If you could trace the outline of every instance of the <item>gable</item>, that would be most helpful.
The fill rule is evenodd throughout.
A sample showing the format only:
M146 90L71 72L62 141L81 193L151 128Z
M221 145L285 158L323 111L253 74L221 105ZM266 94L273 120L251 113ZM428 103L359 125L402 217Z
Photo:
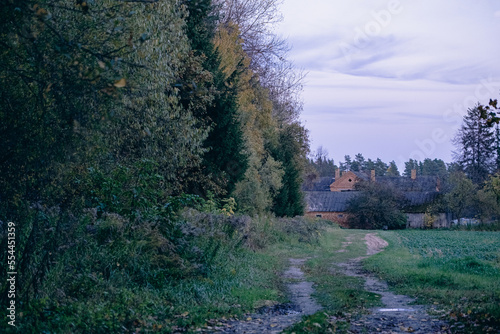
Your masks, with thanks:
M353 171L349 171L345 173L341 176L341 177L330 185L330 190L333 192L346 191L353 190L354 186L357 182L357 175L352 172Z

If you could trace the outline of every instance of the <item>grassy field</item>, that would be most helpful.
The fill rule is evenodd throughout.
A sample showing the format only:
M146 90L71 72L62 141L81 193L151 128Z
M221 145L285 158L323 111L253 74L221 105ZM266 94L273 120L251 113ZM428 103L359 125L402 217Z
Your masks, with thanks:
M418 303L435 304L439 309L439 313L454 325L456 330L469 333L476 332L498 332L500 328L500 232L446 231L432 231L406 230L404 231L386 231L378 233L389 242L389 247L383 252L364 261L365 269L376 273L398 292L404 294L416 297Z

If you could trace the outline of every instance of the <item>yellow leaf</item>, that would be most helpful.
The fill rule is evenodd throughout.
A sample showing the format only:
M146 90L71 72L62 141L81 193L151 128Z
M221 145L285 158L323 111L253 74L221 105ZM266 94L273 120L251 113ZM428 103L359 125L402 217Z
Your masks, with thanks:
M119 80L114 83L114 86L118 88L122 88L126 86L126 80L127 79L123 78Z
M48 13L45 9L41 8L37 10L36 15L39 16L44 16L48 14Z

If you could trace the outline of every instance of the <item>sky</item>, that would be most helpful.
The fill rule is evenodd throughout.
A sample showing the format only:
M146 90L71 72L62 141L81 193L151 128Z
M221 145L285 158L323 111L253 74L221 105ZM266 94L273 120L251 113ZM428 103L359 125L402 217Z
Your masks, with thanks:
M277 27L277 33L287 39L292 49L288 58L307 73L302 99L304 104L301 120L309 132L312 152L322 145L337 164L348 154L354 157L358 152L371 159L380 158L387 163L394 160L401 170L410 158L419 160L439 158L451 163L454 147L451 141L461 124L467 109L479 102L486 103L492 98L500 98L500 0L473 1L469 0L412 1L408 0L284 0L281 9L283 20Z

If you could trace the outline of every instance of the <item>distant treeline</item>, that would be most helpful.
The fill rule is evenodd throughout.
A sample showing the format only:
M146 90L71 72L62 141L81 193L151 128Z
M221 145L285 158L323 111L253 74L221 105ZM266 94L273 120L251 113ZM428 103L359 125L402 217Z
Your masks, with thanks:
M334 176L337 169L343 172L347 171L362 172L369 172L374 169L377 176L400 176L411 177L411 170L416 170L417 175L434 176L440 176L444 177L450 171L457 170L457 165L453 163L447 165L442 159L424 159L424 161L418 161L410 158L405 164L405 168L402 174L401 174L394 160L386 164L379 157L375 161L371 159L365 159L361 153L356 154L353 160L350 155L345 155L344 161L336 165L333 159L328 158L328 152L320 145L312 157L308 158L308 169L309 177L323 177Z

